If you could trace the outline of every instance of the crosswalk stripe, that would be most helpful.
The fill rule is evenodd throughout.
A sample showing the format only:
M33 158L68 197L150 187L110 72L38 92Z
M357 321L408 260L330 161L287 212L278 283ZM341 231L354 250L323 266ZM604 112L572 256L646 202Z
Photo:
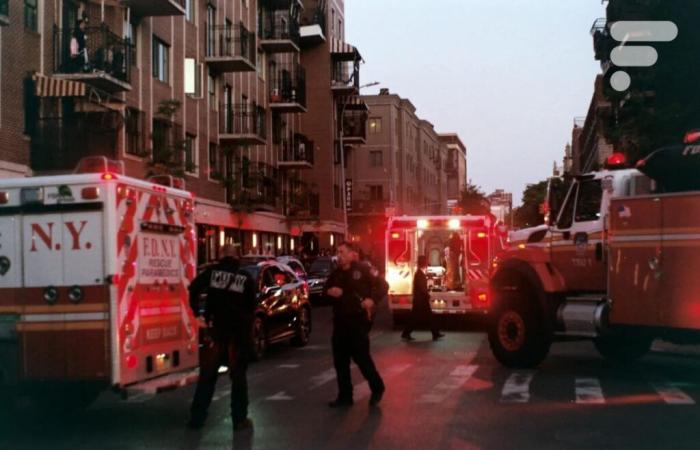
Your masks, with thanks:
M289 401L293 400L293 397L288 395L285 391L281 391L271 396L266 397L267 402L268 401Z
M511 374L504 385L501 396L500 403L527 403L530 399L530 383L535 373L534 371L519 371Z
M422 403L441 403L446 400L449 395L454 391L458 389L465 384L474 373L478 370L478 366L474 365L459 365L450 374L450 375L436 385L427 393L422 395L417 402Z
M385 381L394 377L398 375L408 369L413 364L403 364L399 365L391 366L384 371L380 371L380 374ZM370 395L371 391L367 381L361 383L354 386L354 399L357 400L364 398Z
M335 379L336 378L335 369L331 368L317 375L310 378L309 383L308 390L313 390Z
M599 380L596 378L576 378L575 382L576 404L604 404L605 400Z
M663 400L666 404L675 405L691 405L696 403L694 400L679 388L670 383L652 383L652 386Z

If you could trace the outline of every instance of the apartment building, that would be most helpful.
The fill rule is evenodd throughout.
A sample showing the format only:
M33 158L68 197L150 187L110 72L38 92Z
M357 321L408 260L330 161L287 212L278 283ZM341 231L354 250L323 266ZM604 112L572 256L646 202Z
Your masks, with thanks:
M446 163L444 169L446 177L446 184L448 205L452 205L458 203L461 198L461 192L466 189L468 177L467 172L467 149L457 134L453 133L439 135L440 140L446 148L447 153L446 158Z
M366 144L352 150L348 158L348 180L352 203L347 212L351 238L359 243L365 251L376 256L383 252L384 229L387 215L436 215L448 213L448 197L460 188L451 182L459 177L457 173L461 172L463 179L461 186L466 185L466 148L456 134L441 135L436 132L432 123L417 116L415 106L407 99L383 89L379 95L360 96L360 103L368 107Z
M216 258L219 245L225 242L239 246L242 254L279 254L298 250L303 232L294 220L301 212L318 221L318 211L310 207L314 197L301 188L318 168L314 163L318 150L332 154L333 145L319 146L303 130L303 119L312 103L306 73L333 73L330 63L315 67L313 58L303 62L303 51L325 53L330 62L332 41L325 37L325 23L342 8L327 8L324 2L287 0L0 0L0 86L0 176L11 176L70 171L82 157L99 155L123 161L127 175L143 178L154 174L184 177L187 189L195 193L200 263ZM317 196L331 188L324 176L318 178Z
M612 113L611 102L604 97L604 79L603 75L597 75L594 85L594 90L587 115L583 117L575 118L572 133L571 162L571 171L575 175L602 168L606 160L613 152L613 145L606 140L603 128Z

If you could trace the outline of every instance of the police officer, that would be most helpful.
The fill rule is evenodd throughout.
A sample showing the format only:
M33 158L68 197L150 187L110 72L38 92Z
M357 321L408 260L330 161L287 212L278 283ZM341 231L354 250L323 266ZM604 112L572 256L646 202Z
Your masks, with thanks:
M335 400L329 402L329 407L346 407L353 404L353 389L350 368L350 359L354 360L363 375L368 382L371 390L369 404L373 406L379 403L385 390L383 381L376 368L370 355L369 334L374 306L373 296L373 281L366 265L360 264L357 260L358 249L351 243L343 242L337 248L338 268L329 276L324 288L324 294L331 298L333 306L333 324L332 347L334 363L337 377L338 394Z
M236 258L237 251L233 245L224 245L221 249L221 258L219 262L196 277L190 286L190 304L202 327L207 328L208 334L204 347L200 353L200 375L191 408L191 414L188 426L195 429L203 427L215 388L220 365L227 360L232 385L231 392L231 412L234 430L240 430L252 427L252 421L247 417L248 405L247 379L246 374L251 342L251 331L256 302L254 282L251 276L239 268L239 262ZM199 316L198 299L202 293L206 293L206 306L203 316Z
M439 330L435 321L430 304L430 296L427 283L427 278L425 272L427 268L427 258L423 255L419 255L417 262L417 270L414 276L413 283L413 301L411 314L403 331L401 337L407 341L413 341L414 339L411 335L412 332L420 322L427 321L432 334L433 340L437 340L445 336Z

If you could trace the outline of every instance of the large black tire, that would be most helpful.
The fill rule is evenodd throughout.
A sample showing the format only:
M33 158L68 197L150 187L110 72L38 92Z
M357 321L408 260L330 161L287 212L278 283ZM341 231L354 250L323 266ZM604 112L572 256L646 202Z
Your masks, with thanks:
M649 352L653 340L652 336L642 333L636 333L628 331L613 331L604 335L594 339L594 344L599 353L607 360L614 363L623 364L629 364L639 359Z
M551 343L551 339L542 324L534 303L528 299L520 296L514 296L509 298L505 298L496 308L491 319L488 336L491 349L494 356L502 365L511 368L531 368L540 364L548 353Z
M310 308L304 307L299 310L298 317L296 334L291 340L291 345L298 347L302 347L308 344L310 337L312 326L312 322L311 313Z
M251 342L252 342L251 346L250 359L253 361L259 361L264 357L268 344L268 339L266 326L264 320L260 317L256 317L253 323L252 329Z

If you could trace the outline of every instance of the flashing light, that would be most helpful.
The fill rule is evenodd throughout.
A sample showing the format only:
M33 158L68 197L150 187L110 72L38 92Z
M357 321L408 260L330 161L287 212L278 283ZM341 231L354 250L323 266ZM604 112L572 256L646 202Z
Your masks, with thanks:
M225 232L222 230L220 230L219 233L219 245L222 246L225 244Z
M489 235L485 232L478 232L476 236L477 238L482 239L487 237Z
M99 198L99 188L97 187L86 187L81 190L81 197L86 200L93 200Z
M611 155L607 158L606 165L607 167L612 169L617 168L625 167L627 163L627 159L624 153L616 152Z
M258 241L257 240L257 233L253 233L252 236L252 244L253 248L257 248Z
M696 129L694 130L688 131L685 135L683 140L684 144L692 144L697 143L700 139L700 130Z
M394 239L401 239L401 234L398 232L392 232L391 234L391 238Z
M134 369L136 368L138 364L138 360L136 356L134 355L128 355L126 358L126 364L129 369Z
M456 230L460 229L460 220L458 219L450 219L448 222L448 228L451 230Z
M280 250L282 249L283 243L282 238L283 237L279 236L277 238L277 249Z
M290 250L294 251L295 247L295 240L296 239L292 238L290 240Z
M101 178L103 181L107 181L116 180L117 178L118 177L114 174L109 172L102 174Z
M520 249L524 249L526 248L526 244L522 244L522 243L518 245L519 250Z
M0 192L0 204L5 204L9 203L9 199L10 197L8 192Z
M333 234L331 234L330 237L330 246L333 247L335 243L335 239Z
M428 229L430 224L428 220L424 219L418 219L416 223L418 229Z

